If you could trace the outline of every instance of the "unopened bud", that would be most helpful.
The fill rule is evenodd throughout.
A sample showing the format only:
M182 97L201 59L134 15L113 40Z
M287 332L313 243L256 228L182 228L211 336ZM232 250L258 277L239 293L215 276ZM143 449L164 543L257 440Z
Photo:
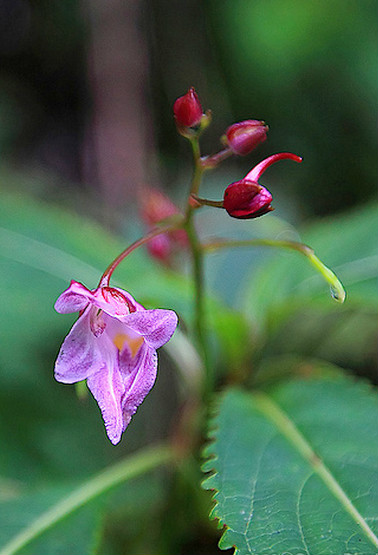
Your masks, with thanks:
M150 188L146 188L140 200L141 204L141 214L142 218L151 230L162 221L180 215L180 211L170 199L157 189ZM156 236L147 243L147 247L150 253L153 257L166 264L171 266L172 256L181 249L187 247L188 241L185 230L178 229Z
M228 186L224 193L224 197L223 206L231 217L243 219L255 218L263 215L274 209L271 206L272 196L269 191L258 183L259 178L266 170L270 166L280 160L289 159L297 162L301 162L302 158L291 153L279 153L271 156L262 161L253 168L242 180L233 183Z
M173 202L164 194L159 190L151 187L145 187L143 194L140 195L140 203L142 219L150 226L153 227L160 222L179 213L179 210Z
M263 121L255 120L246 120L235 124L234 124L226 130L225 142L236 155L246 155L248 154L261 143L265 141L267 137L268 126Z
M180 97L175 101L173 109L176 123L179 127L197 127L201 122L203 112L202 107L195 89L191 87L186 94Z
M257 183L249 180L244 179L230 184L225 190L224 195L223 206L230 216L241 219L251 219L261 216L274 209L271 206L272 196L268 190Z

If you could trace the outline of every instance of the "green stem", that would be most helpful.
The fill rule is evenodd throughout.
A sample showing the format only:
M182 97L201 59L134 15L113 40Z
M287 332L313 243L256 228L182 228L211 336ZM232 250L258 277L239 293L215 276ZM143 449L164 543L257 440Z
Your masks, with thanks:
M198 193L202 178L203 173L205 168L202 163L199 144L198 137L194 137L190 139L192 149L194 162L194 169L189 195L189 199L187 207L186 216L186 221L188 221L192 218L193 207L190 202L190 198L192 194L197 195Z
M111 466L90 479L38 517L28 526L22 530L1 549L0 555L13 555L58 522L93 499L116 485L141 475L173 460L175 456L172 448L165 445L157 445L145 449Z
M294 250L306 256L312 265L330 285L332 297L338 302L343 303L345 299L346 294L342 284L333 271L323 264L319 258L315 254L312 248L302 243L298 242L281 240L261 239L252 239L248 240L215 240L202 245L203 251L212 252L224 248L256 246L264 246L276 248L282 248L290 250Z
M201 198L194 194L191 194L191 198L200 206L204 205L223 209L224 205L223 200L219 201L215 201L208 199Z
M193 262L193 273L195 296L195 322L194 322L198 345L202 356L206 372L205 379L203 386L205 398L209 395L213 389L214 381L213 369L209 362L207 347L207 343L205 322L206 322L204 302L203 271L203 255L201 245L194 227L192 217L187 222L186 229L190 244Z
M203 157L202 159L202 163L205 169L212 169L214 168L220 163L234 154L230 148L226 146L226 148L213 155Z
M204 168L202 164L198 137L194 137L190 140L192 148L194 161L195 166L189 195L184 227L188 236L192 255L193 265L193 275L195 294L195 328L198 344L203 360L206 371L206 376L204 384L204 397L209 396L213 388L214 377L212 367L209 362L207 346L204 300L203 254L197 233L194 226L193 219L194 206L190 203L191 195L197 195L200 186Z

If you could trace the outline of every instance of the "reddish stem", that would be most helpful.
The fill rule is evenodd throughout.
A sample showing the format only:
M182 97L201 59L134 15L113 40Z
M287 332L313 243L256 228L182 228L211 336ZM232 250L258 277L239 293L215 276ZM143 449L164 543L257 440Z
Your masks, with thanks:
M107 268L103 274L101 278L99 283L99 287L109 286L110 277L118 265L132 252L136 249L149 241L155 237L161 234L165 233L174 229L178 227L177 225L170 224L168 225L155 228L148 233L143 237L139 239L134 242L118 255L114 260Z

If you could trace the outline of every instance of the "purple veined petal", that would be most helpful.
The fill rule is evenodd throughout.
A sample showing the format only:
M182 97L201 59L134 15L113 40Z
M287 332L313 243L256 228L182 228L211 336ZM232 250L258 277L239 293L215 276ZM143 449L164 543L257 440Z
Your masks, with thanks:
M148 345L144 342L137 353L134 357L126 344L120 355L120 369L125 389L124 395L122 399L123 421L124 430L126 429L133 415L153 386L155 382L157 370L157 355L156 350Z
M172 310L156 309L131 313L131 314L119 319L133 330L143 336L148 344L152 347L156 349L167 343L175 331L178 321L176 313Z
M93 295L92 292L79 282L72 280L70 285L58 298L54 306L55 310L61 314L68 313L77 312L83 310L87 306L89 302L92 302Z
M90 328L91 307L88 307L86 311L80 316L65 339L62 345L55 364L55 377L57 381L70 384L83 380L98 372L104 365L104 360L117 356L117 349L104 333L99 337L95 337Z
M125 389L118 365L118 353L107 361L106 365L99 371L88 378L87 384L98 404L102 414L107 434L111 442L115 445L120 441L124 427L124 422L121 401Z

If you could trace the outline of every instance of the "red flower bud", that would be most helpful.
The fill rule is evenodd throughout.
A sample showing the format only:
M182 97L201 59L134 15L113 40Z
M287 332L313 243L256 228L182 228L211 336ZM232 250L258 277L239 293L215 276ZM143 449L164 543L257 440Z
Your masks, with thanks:
M151 188L146 188L144 194L141 198L141 214L142 218L150 229L154 228L159 222L167 218L180 214L179 210L174 203L159 190ZM147 249L153 257L166 264L171 265L173 255L183 248L187 247L188 239L185 230L179 229L156 236L147 243Z
M225 189L223 205L230 216L241 219L249 219L259 217L274 209L270 205L272 200L272 196L269 191L255 182L245 179L231 184Z
M231 150L238 155L246 155L248 154L261 143L266 140L268 127L263 121L255 120L247 120L242 122L236 123L229 127L226 131L226 141Z
M154 188L146 187L141 195L140 202L142 219L151 227L153 227L162 220L179 213L179 210L173 202L164 194L159 190Z
M186 94L176 99L173 109L177 125L181 127L194 127L199 125L201 121L203 113L201 104L199 100L198 96L193 87L191 87Z
M266 188L259 185L258 180L262 174L269 166L278 161L284 159L290 159L300 163L303 159L291 153L279 153L269 157L258 164L240 181L230 184L225 190L224 195L223 206L230 216L241 219L249 219L261 216L272 210L271 203L272 199L272 195Z
M168 236L168 234L163 234L153 238L147 245L147 249L152 257L169 266L171 262L172 252L172 244L171 240Z

